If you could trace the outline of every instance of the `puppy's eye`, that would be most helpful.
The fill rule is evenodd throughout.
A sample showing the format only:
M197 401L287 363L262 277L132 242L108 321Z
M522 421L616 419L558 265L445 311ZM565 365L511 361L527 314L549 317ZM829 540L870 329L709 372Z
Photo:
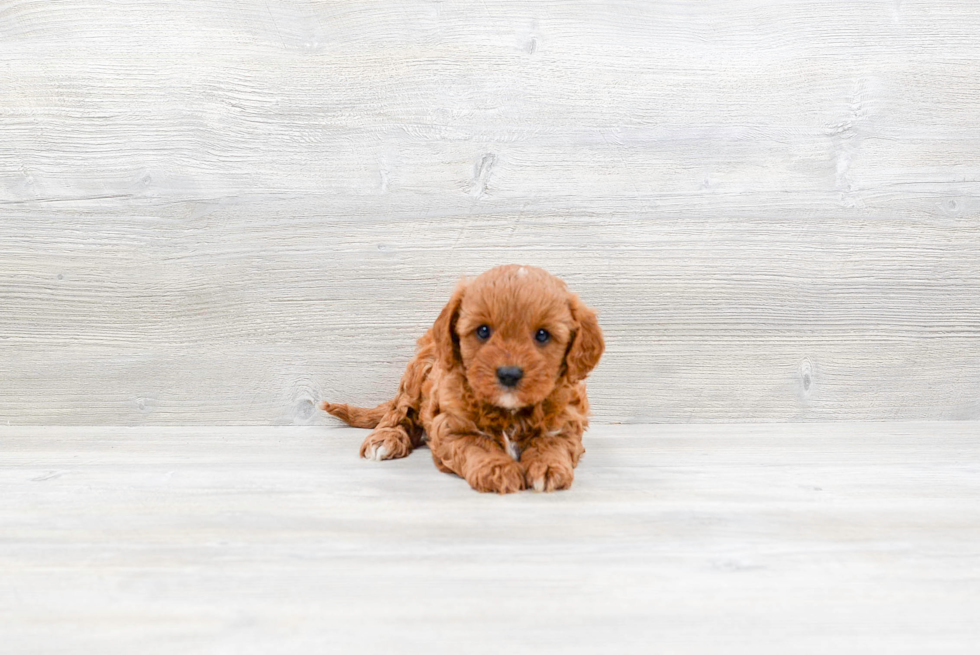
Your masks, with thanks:
M541 328L536 332L535 336L535 340L540 344L544 344L549 342L551 338L551 334L545 329Z
M477 336L480 340L485 341L490 338L491 330L489 326L484 324L478 327L475 332Z

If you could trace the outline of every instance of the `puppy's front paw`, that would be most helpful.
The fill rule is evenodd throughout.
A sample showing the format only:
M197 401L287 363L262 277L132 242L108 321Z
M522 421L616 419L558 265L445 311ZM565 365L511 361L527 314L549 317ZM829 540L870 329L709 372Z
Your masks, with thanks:
M532 488L537 492L548 492L567 489L571 486L574 476L573 469L568 463L558 460L549 461L543 458L529 461L525 460L525 477L528 487Z
M411 451L411 442L406 432L400 428L378 428L367 437L362 444L360 451L360 456L365 459L377 461L406 457Z
M509 459L493 459L474 468L466 478L472 488L480 492L504 494L518 492L525 488L523 472L517 463Z

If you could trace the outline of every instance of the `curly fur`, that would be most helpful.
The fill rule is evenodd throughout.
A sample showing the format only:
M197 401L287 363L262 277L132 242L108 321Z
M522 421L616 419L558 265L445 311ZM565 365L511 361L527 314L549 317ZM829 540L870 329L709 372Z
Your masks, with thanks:
M491 269L473 280L461 282L431 328L419 340L416 356L409 362L395 398L372 409L323 402L322 409L354 426L374 428L361 446L360 456L377 460L403 457L427 441L437 468L463 477L476 491L508 493L528 488L540 491L566 489L573 483L573 470L584 451L581 438L588 425L589 408L584 379L598 363L605 346L595 313L568 290L564 282L541 269L528 266L508 265ZM501 385L497 377L498 367L519 366L525 374L513 389ZM552 335L547 343L536 342L535 335L542 327ZM492 329L489 339L481 339L475 331L483 324Z

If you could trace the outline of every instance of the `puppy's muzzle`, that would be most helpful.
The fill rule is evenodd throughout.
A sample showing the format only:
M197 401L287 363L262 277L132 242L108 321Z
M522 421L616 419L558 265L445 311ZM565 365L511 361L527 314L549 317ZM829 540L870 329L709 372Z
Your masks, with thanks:
M497 368L496 373L499 382L504 386L510 388L515 387L522 378L524 373L521 368L514 366L506 366Z

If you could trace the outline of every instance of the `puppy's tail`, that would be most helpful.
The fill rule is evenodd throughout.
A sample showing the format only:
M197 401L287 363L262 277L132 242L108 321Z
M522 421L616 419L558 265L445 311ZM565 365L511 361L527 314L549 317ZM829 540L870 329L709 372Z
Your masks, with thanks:
M330 414L344 421L351 426L361 428L375 428L384 415L394 407L394 401L388 401L373 408L365 408L357 407L346 404L333 404L325 401L319 406Z

